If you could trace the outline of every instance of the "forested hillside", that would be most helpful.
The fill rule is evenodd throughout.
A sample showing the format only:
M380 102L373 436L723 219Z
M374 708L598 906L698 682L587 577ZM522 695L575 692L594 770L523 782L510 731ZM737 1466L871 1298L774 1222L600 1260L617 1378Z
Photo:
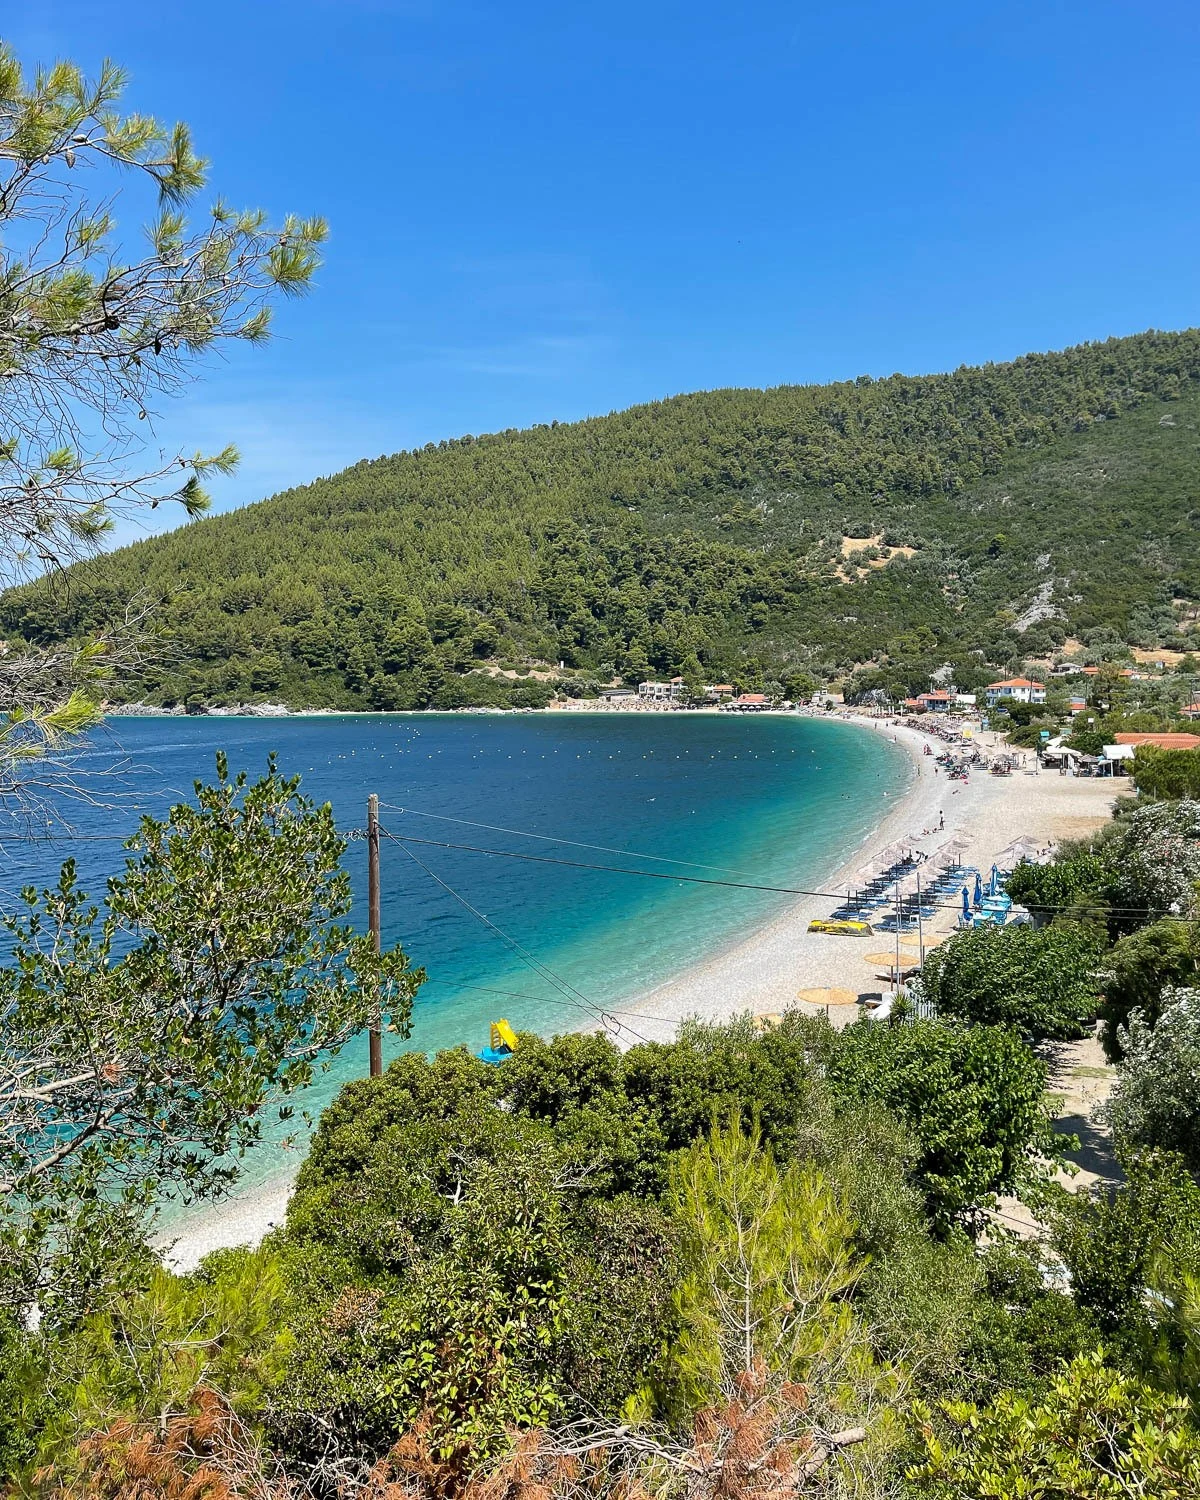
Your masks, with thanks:
M130 693L167 702L283 698L295 705L390 708L536 699L539 687L486 675L533 659L566 664L575 684L654 672L744 683L838 678L867 663L914 687L940 662L956 659L968 680L1099 629L1141 645L1181 645L1200 586L1200 331L1146 334L944 375L691 394L599 418L454 440L358 464L337 475L76 566L62 579L9 591L0 602L0 629L40 644L104 627L138 593L160 599L165 664Z

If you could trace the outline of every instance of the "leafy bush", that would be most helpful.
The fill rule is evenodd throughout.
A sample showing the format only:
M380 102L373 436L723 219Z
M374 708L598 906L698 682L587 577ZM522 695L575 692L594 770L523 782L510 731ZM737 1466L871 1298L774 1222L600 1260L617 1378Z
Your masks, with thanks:
M1165 916L1187 916L1197 908L1197 886L1200 881L1200 801L1159 802L1134 809L1120 824L1120 834L1112 846L1112 875L1110 890L1115 924L1128 931Z
M1036 1174L1038 1157L1056 1158L1061 1146L1050 1124L1044 1100L1046 1068L1010 1029L986 1026L966 1028L941 1022L914 1022L891 1028L862 1021L849 1028L828 1066L832 1087L841 1099L884 1106L906 1122L919 1148L914 1170L935 1226L945 1234L958 1222L976 1228L997 1193L1013 1191Z
M393 1062L382 1078L349 1084L324 1116L298 1180L281 1243L297 1293L291 1322L296 1350L286 1380L273 1399L272 1432L288 1454L310 1462L331 1428L343 1449L364 1459L379 1457L418 1422L439 1462L463 1474L505 1446L508 1431L542 1424L569 1397L615 1412L655 1364L670 1320L670 1294L675 1278L672 1228L656 1204L601 1195L587 1150L526 1113L499 1107L509 1074L458 1050L428 1061L414 1053Z
M1155 798L1200 800L1200 751L1192 750L1164 749L1143 744L1136 749L1133 765L1133 779L1139 793Z
M1105 1331L1137 1336L1151 1314L1144 1293L1164 1262L1193 1260L1200 1250L1200 1189L1178 1156L1154 1152L1125 1159L1127 1179L1111 1192L1061 1194L1052 1215L1054 1243L1068 1269L1076 1302L1094 1314Z
M1025 906L1036 915L1043 914L1047 917L1078 906L1101 905L1109 878L1109 863L1099 851L1086 847L1060 851L1053 861L1045 864L1019 863L1005 882L1005 889L1014 901Z
M925 1407L917 1412L927 1456L907 1476L928 1500L995 1500L999 1497L1037 1496L1055 1500L1115 1500L1119 1496L1191 1497L1200 1492L1200 1433L1192 1423L1189 1402L1164 1395L1111 1367L1100 1350L1077 1358L1051 1380L1044 1392L1028 1397L1005 1391L987 1408L960 1401L942 1402L936 1415Z
M1099 1003L1096 979L1104 940L1091 926L1058 923L1038 931L1028 926L994 927L985 925L958 933L928 957L921 973L921 987L941 1015L988 1025L1011 1025L1027 1036L1051 1039L1079 1038L1096 1015Z
M1160 1148L1181 1154L1193 1172L1200 1174L1200 989L1166 991L1162 1011L1156 1022L1136 1009L1119 1035L1123 1054L1114 1091L1104 1109L1116 1139L1132 1148Z
M515 1109L554 1126L557 1137L589 1151L604 1191L663 1192L668 1180L670 1154L689 1145L734 1108L757 1118L765 1144L786 1154L817 1086L818 1062L837 1047L837 1035L827 1023L792 1013L777 1027L762 1034L747 1017L724 1026L685 1021L675 1042L639 1044L622 1054L608 1038L568 1036L548 1041L523 1034L519 1050L504 1066L506 1094Z
M1068 1291L1053 1286L1053 1256L1041 1242L999 1237L987 1245L979 1256L980 1284L972 1302L955 1370L945 1371L939 1389L970 1390L988 1400L1004 1389L1033 1397L1041 1394L1062 1363L1093 1349L1099 1341L1098 1323L1090 1311L1077 1305Z
M1200 935L1195 924L1166 919L1144 926L1118 940L1105 960L1108 971L1100 1015L1104 1018L1103 1041L1110 1059L1120 1058L1125 1044L1121 1033L1135 1010L1140 1011L1144 1026L1155 1026L1162 1008L1164 994L1172 987L1189 985L1200 970Z

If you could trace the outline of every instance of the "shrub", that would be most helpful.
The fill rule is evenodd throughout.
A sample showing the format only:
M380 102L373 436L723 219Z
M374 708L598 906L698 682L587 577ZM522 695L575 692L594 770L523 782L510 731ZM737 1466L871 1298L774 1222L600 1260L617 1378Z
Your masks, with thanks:
M1039 1158L1059 1156L1061 1147L1050 1123L1044 1100L1046 1068L1010 1029L983 1026L967 1028L941 1022L914 1022L892 1028L861 1021L843 1033L843 1044L828 1063L831 1085L842 1100L883 1105L906 1122L919 1148L913 1171L935 1225L944 1234L956 1223L978 1228L997 1193L1011 1192L1037 1175Z
M1073 1359L1036 1398L1003 1391L989 1407L956 1401L942 1403L937 1416L926 1408L917 1409L926 1459L907 1476L928 1500L993 1500L1000 1496L1042 1496L1056 1500L1103 1500L1124 1495L1185 1497L1200 1494L1200 1432L1191 1424L1189 1403L1158 1392L1108 1365L1101 1350Z
M1166 919L1141 928L1123 937L1114 945L1106 961L1109 969L1101 1012L1104 1021L1103 1038L1106 1051L1111 1059L1119 1059L1124 1051L1123 1030L1135 1010L1140 1011L1144 1025L1155 1026L1161 1013L1164 994L1173 987L1189 985L1200 970L1200 934L1194 924Z
M1180 1158L1163 1152L1125 1158L1126 1180L1112 1192L1062 1193L1052 1213L1053 1241L1067 1267L1076 1301L1095 1315L1106 1333L1138 1334L1148 1317L1144 1295L1157 1267L1179 1255L1194 1255L1200 1246L1200 1190Z
M1200 1173L1200 989L1166 991L1164 1008L1156 1024L1140 1010L1134 1011L1119 1036L1123 1056L1114 1092L1104 1108L1117 1140L1131 1147L1160 1148L1181 1154L1193 1172Z
M959 933L928 957L922 971L922 989L941 1015L989 1025L1011 1025L1027 1036L1050 1039L1081 1037L1099 1006L1096 978L1103 941L1092 927L1079 924L1057 924L1046 928L981 926Z

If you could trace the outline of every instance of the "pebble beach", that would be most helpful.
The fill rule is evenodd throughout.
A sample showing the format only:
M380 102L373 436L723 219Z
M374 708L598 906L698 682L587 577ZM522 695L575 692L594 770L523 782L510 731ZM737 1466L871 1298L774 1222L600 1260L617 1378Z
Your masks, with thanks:
M914 771L906 792L891 805L881 804L879 821L865 839L819 883L825 894L800 898L773 921L738 938L720 951L623 1005L621 1041L669 1040L681 1020L692 1015L718 1021L749 1012L761 1016L795 1008L827 1012L834 1025L847 1024L859 1014L858 1005L812 1005L799 995L800 990L831 988L858 994L887 987L864 958L890 943L884 934L857 938L808 933L809 921L830 914L838 892L862 882L859 877L886 848L899 842L930 855L956 839L965 864L986 871L998 856L1020 839L1040 847L1085 835L1106 821L1125 782L1071 777L1037 769L1030 753L1026 767L1001 778L974 767L967 781L950 780L924 748L944 746L924 731L893 722L842 713L839 717L903 746L911 756ZM269 1183L193 1212L159 1242L166 1263L181 1272L192 1268L212 1249L257 1242L283 1218L299 1157ZM954 928L955 912L948 905L928 926L927 935L935 942ZM973 738L986 755L998 748L986 731Z

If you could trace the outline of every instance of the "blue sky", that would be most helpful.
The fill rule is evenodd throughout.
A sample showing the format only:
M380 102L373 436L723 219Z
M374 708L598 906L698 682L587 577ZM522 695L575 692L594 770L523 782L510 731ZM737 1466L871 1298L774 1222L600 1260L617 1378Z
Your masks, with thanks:
M190 448L236 442L245 456L240 475L213 487L223 509L358 460L445 436L584 416L690 389L938 370L1150 327L1198 323L1200 7L1191 2L847 0L835 5L611 0L604 6L446 0L130 1L7 0L1 32L28 63L67 55L88 67L107 54L132 71L131 106L190 122L218 190L234 202L326 215L332 228L327 260L312 297L281 312L269 351L237 351L160 417L158 439Z

